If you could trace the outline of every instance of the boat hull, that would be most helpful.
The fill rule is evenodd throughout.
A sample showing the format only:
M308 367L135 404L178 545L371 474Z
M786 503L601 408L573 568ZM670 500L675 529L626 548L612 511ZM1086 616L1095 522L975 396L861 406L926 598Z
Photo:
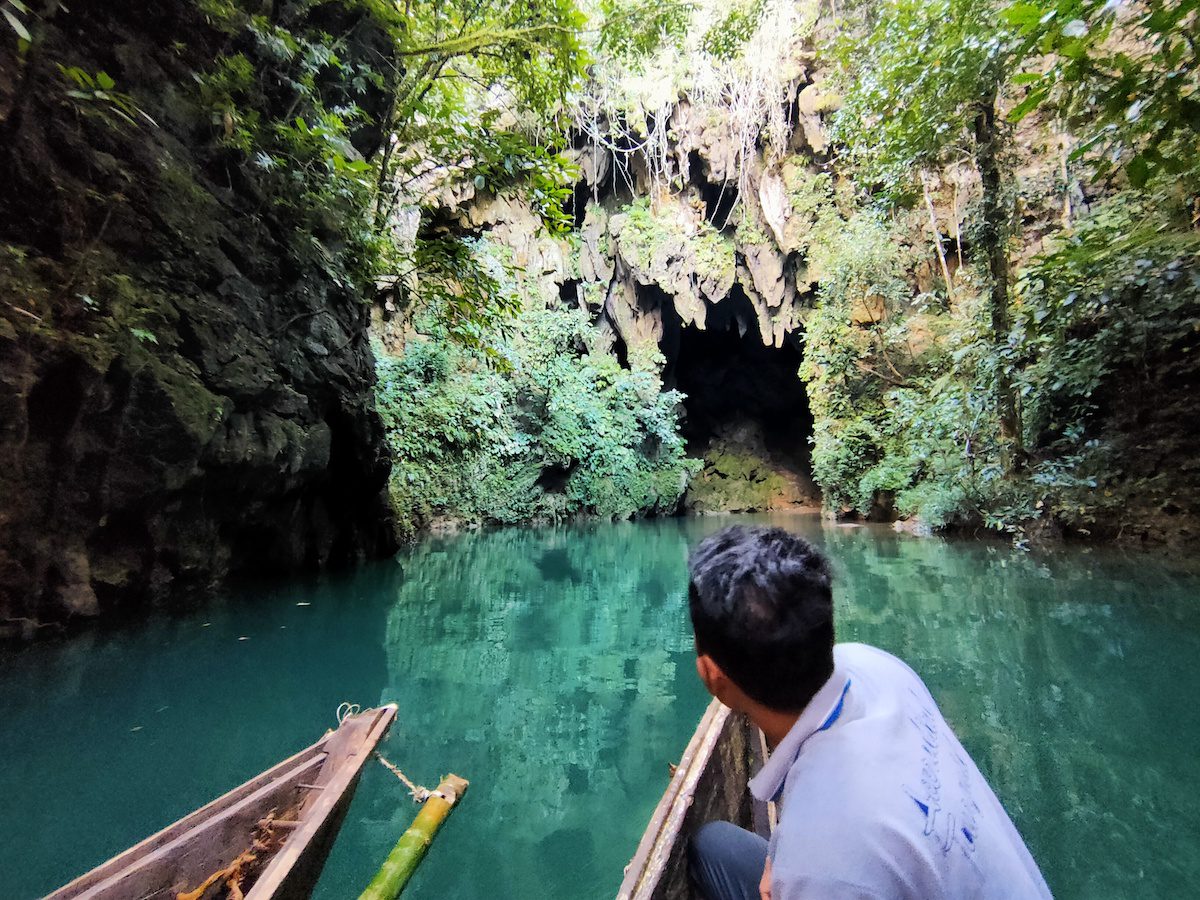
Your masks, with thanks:
M685 900L692 897L687 871L687 846L689 837L708 821L726 820L751 830L764 831L766 810L757 808L746 784L763 757L760 734L746 718L713 700L681 758L626 871L617 896L618 900Z
M180 820L49 895L48 900L174 900L177 893L193 890L253 847L256 833L265 819L277 822L271 828L289 832L276 850L259 853L259 873L245 895L246 900L304 900L312 891L351 801L364 766L396 716L396 706L388 705L346 718L337 729L309 747ZM294 817L280 821L277 817L286 812Z

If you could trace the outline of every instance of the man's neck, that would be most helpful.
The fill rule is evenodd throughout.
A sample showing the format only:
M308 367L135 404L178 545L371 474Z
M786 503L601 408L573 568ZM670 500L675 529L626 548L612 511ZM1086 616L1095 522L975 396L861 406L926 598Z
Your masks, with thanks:
M753 709L748 710L747 714L753 723L763 732L769 748L774 750L799 719L800 713L780 712L755 704Z

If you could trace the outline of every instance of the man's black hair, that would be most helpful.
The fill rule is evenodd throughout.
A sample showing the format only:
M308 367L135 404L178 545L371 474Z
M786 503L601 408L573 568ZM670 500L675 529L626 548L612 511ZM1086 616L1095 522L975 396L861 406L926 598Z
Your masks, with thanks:
M689 606L698 652L709 655L746 695L771 709L799 713L832 674L834 634L830 571L827 560L807 541L780 528L734 526L709 537L696 546L689 557Z

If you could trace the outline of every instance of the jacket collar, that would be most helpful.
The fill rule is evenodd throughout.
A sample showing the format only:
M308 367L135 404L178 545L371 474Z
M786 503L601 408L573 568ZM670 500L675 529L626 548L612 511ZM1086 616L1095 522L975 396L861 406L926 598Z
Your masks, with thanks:
M788 773L799 755L805 742L815 733L830 728L841 715L846 694L851 685L849 674L835 663L834 672L809 702L795 723L772 753L760 772L749 783L750 790L758 800L766 802L778 800Z

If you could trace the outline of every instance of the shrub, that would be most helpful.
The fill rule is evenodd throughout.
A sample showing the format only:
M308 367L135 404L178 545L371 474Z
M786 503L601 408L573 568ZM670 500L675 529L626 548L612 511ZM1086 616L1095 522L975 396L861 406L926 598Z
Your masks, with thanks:
M529 305L516 318L507 332L487 336L499 362L492 362L482 351L454 343L435 325L427 335L410 339L402 358L379 357L378 401L394 456L391 496L403 531L408 535L437 515L474 522L499 523L562 519L580 515L624 518L675 509L697 462L686 458L678 427L679 392L663 390L657 371L662 359L634 357L628 370L595 343L586 314L578 309Z

